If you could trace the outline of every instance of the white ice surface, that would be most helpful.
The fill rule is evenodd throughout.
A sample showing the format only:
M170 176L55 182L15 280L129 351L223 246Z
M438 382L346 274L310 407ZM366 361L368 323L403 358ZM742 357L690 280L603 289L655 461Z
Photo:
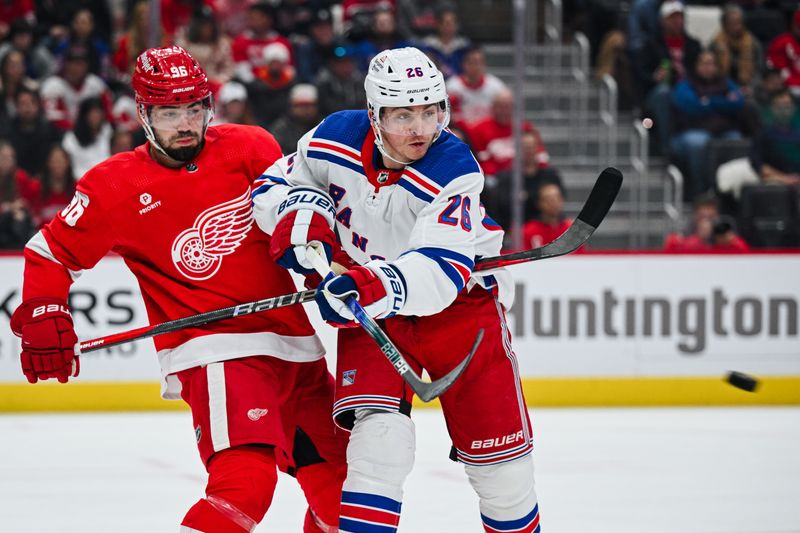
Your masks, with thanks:
M534 410L533 417L536 443L535 458L543 532L548 533L784 533L800 533L800 408L746 408L742 409L634 409ZM198 460L189 413L161 414L35 415L0 416L0 533L175 532L184 511L202 495L205 473ZM449 442L438 410L415 411L418 440L416 465L407 485L400 532L481 532L476 501L460 465L448 461ZM272 508L257 532L300 533L305 504L293 479L281 476Z

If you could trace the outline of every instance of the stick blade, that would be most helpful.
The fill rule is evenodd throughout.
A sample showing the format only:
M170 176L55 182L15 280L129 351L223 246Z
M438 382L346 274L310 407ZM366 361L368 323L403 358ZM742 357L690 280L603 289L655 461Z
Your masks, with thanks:
M484 330L480 329L473 344L471 351L466 356L456 367L443 377L430 383L425 383L423 388L415 391L420 399L425 402L428 402L444 393L460 376L469 364L482 340L484 335Z
M576 219L582 221L594 228L598 227L610 209L621 187L623 179L622 173L617 169L613 167L608 167L601 172L584 206Z

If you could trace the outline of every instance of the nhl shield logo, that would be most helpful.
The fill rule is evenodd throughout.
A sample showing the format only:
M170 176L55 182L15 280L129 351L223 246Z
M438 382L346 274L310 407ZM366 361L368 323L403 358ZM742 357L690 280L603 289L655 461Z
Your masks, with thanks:
M389 178L389 172L384 170L383 170L381 171L380 171L377 177L377 181L382 184L387 182Z
M145 206L149 205L150 204L152 200L152 196L148 193L144 193L140 195L140 203Z
M343 372L342 377L342 386L349 386L354 384L356 374L356 370L349 370Z
M202 432L201 427L200 425L197 425L195 429L196 440L199 445L202 436Z

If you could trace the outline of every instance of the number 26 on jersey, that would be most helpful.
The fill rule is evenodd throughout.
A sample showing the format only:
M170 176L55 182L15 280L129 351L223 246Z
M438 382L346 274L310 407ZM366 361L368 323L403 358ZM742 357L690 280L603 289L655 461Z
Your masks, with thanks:
M449 198L447 207L441 212L438 218L438 223L446 225L455 226L459 225L465 231L469 232L472 228L470 213L471 201L469 197L457 195Z

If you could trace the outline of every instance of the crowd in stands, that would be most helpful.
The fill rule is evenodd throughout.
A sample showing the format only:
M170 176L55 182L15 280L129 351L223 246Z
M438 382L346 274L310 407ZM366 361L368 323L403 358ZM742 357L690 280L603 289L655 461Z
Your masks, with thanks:
M749 195L748 186L767 183L780 185L796 206L800 197L800 111L794 102L800 95L800 7L797 2L773 0L745 0L731 1L719 7L719 31L707 36L704 43L689 33L687 19L693 15L688 6L679 0L633 0L624 19L618 21L597 46L597 74L611 73L620 85L628 107L641 112L641 118L652 119L651 150L677 165L684 177L684 200L692 204L695 214L694 227L698 226L697 213L715 211L720 221L719 228L728 227L735 231L735 220L742 220L740 204L743 189ZM714 249L723 248L710 230L692 231L685 238L667 237L666 249L696 251L700 234L706 244L715 242ZM800 227L794 227L766 246L800 246ZM743 250L743 242L728 240L734 249ZM793 225L800 226L795 206ZM709 2L694 1L698 8Z
M483 49L460 32L458 3L439 0L161 0L159 44L184 46L207 71L215 95L215 123L230 122L262 126L274 134L285 153L293 151L298 138L333 111L365 108L364 71L370 59L382 49L410 45L422 48L445 74L452 112L451 131L470 144L487 178L482 200L489 214L508 230L511 222L511 169L515 148L512 132L514 93L488 70ZM742 189L754 182L773 182L797 189L800 178L800 113L793 100L800 95L800 10L787 14L787 31L763 25L750 28L748 14L765 8L769 1L743 0L722 9L721 29L706 49L686 31L684 3L676 0L632 0L624 25L596 40L598 71L613 73L621 86L622 102L654 120L654 148L678 164L686 178L686 200L690 202L718 192L722 215L734 215ZM87 169L113 154L130 149L144 142L129 81L136 57L152 43L150 2L143 0L0 0L0 248L17 249L70 200L75 184ZM564 187L558 172L552 167L545 143L535 125L524 120L522 141L524 218L523 247L530 247L557 235L569 222L563 214ZM709 172L706 158L713 141L753 142L747 157L723 163L718 172ZM581 0L576 3L594 4L601 0Z

